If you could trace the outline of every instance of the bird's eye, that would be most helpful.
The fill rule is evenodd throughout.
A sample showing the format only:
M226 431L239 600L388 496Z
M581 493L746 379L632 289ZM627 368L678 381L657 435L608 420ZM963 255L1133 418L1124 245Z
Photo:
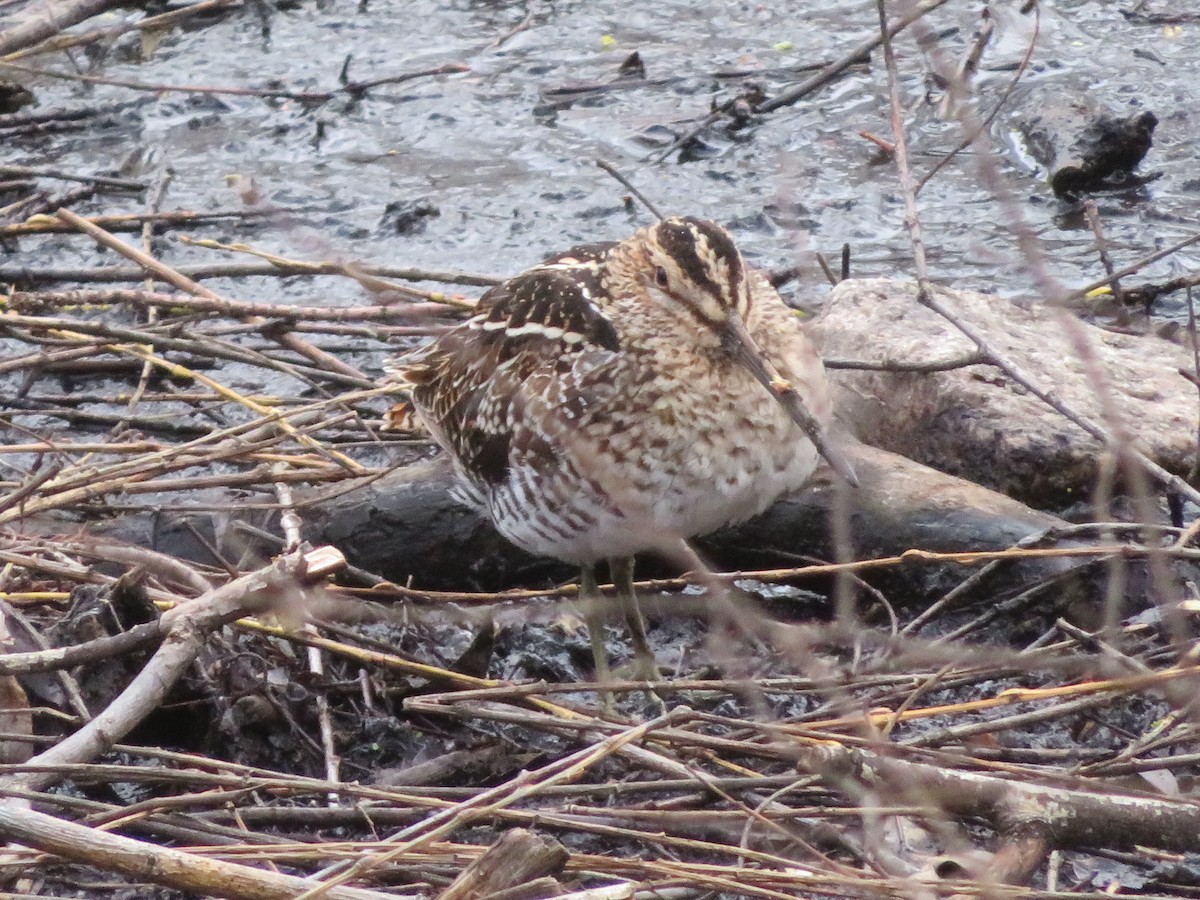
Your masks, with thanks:
M664 267L658 266L655 275L656 284L661 288L667 288L669 284L668 274Z

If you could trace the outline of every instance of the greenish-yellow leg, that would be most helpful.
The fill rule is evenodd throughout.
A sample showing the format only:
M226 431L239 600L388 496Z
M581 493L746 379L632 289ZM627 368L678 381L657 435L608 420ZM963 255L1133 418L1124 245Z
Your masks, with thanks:
M610 569L618 597L628 626L631 633L635 655L632 668L637 678L653 681L659 680L660 675L654 653L649 644L644 621L634 587L634 558L609 559Z
M599 682L611 681L611 677L604 637L605 621L603 599L599 591L593 565L585 565L581 567L580 586L580 596L594 659L595 680Z

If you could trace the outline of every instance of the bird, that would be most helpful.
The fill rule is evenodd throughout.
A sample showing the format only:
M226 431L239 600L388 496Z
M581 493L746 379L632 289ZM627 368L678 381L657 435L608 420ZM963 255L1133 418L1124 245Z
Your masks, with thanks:
M748 266L728 231L711 220L678 215L641 229L625 240L573 247L484 292L471 319L391 365L410 395L412 410L453 461L460 499L485 513L504 537L530 553L577 565L598 682L610 678L595 569L605 560L632 637L635 672L648 681L660 677L634 589L633 560L638 552L668 552L682 541L755 516L785 494L801 489L823 457L842 478L855 485L853 469L826 436L832 417L831 395L821 359L793 312L762 273Z

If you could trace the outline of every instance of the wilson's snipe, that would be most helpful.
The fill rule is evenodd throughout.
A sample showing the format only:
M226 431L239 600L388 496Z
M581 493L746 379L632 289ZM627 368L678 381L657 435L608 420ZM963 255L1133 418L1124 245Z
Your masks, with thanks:
M398 364L401 377L411 384L414 407L437 441L451 453L465 493L510 541L535 554L555 557L582 566L582 592L595 600L594 563L607 558L633 637L639 666L648 678L657 673L633 589L632 556L642 551L677 547L680 540L749 518L807 481L821 453L847 479L854 475L826 445L821 433L831 411L823 364L791 312L762 274L748 269L727 231L710 221L673 217L617 243L576 248L487 291L474 318ZM599 679L608 673L601 628L593 613L588 620Z

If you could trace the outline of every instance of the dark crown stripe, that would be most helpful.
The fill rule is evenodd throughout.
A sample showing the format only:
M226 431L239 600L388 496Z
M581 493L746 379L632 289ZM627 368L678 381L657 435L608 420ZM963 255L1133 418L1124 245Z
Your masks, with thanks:
M740 256L730 237L721 228L703 220L687 217L666 220L658 226L658 242L673 259L687 278L698 287L709 293L723 306L734 302L737 292L736 287L743 276ZM728 264L729 284L720 284L712 278L713 264L717 260L723 260Z
M693 284L710 293L719 300L723 297L721 288L709 275L707 268L699 257L696 232L686 220L673 219L665 221L658 226L658 242L685 275Z

